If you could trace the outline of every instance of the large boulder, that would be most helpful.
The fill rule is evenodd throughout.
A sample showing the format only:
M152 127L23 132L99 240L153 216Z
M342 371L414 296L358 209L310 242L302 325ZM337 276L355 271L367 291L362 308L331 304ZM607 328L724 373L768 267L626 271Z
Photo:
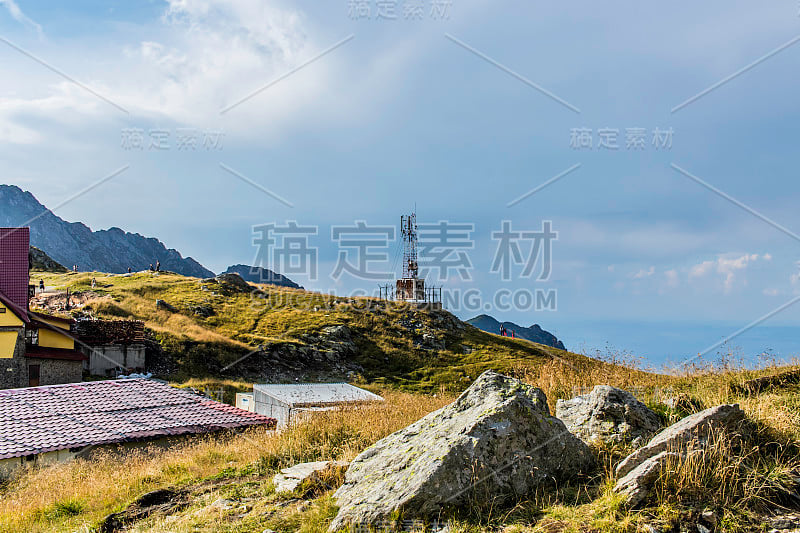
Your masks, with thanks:
M536 488L564 482L594 468L594 459L587 445L570 433L561 421L550 415L544 392L514 379L487 370L453 403L424 417L415 423L381 440L358 456L351 464L343 485L333 495L340 509L330 528L333 532L349 525L365 526L396 516L422 519L436 516L448 509L491 500L498 501L524 495Z
M702 450L713 433L720 430L735 431L746 416L737 404L713 407L687 417L662 431L644 446L635 451L627 457L616 467L617 482L614 491L626 495L628 505L635 506L643 502L650 490L653 482L657 479L665 463L672 458L679 458Z
M556 407L556 415L574 435L589 443L597 441L610 442L638 442L649 438L660 429L660 420L658 416L629 392L605 385L597 385L590 393L567 400L558 400Z

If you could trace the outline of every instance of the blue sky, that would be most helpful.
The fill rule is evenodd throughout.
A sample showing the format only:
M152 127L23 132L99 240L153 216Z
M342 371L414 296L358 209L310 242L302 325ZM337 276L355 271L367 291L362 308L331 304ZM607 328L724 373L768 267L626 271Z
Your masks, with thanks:
M800 241L676 171L675 164L790 231L800 233L798 157L800 43L790 45L676 112L672 108L800 36L800 5L794 0L763 3L720 1L633 5L629 2L575 2L566 7L552 2L458 1L446 4L447 17L431 17L429 0L420 21L403 18L404 0L396 1L396 20L377 20L377 1L370 2L370 18L354 17L348 0L327 3L193 0L130 2L0 2L0 162L4 182L17 184L52 206L128 164L129 169L60 208L56 214L98 229L114 226L156 237L214 270L253 259L252 226L289 220L318 225L326 237L332 224L392 224L416 203L420 219L475 223L474 286L489 296L502 287L558 289L558 311L492 311L498 318L543 325L563 337L625 346L625 336L605 337L601 323L669 325L678 338L682 322L735 331L800 295ZM506 284L489 272L494 247L489 235L505 219L526 230L550 219L560 236L553 249L553 275L547 283L518 279ZM129 150L121 144L123 130L168 131L174 144L168 150ZM176 150L173 137L182 129L225 132L222 149ZM345 277L335 282L324 275L316 282L300 279L307 287L345 292L375 284ZM220 111L351 36L351 40L225 113ZM625 150L625 132L632 127L649 132L645 150ZM773 316L764 326L797 326L800 303ZM579 127L592 129L593 150L570 147L571 132ZM578 169L511 208L508 203L578 163ZM597 150L599 129L619 130L619 150ZM674 131L671 148L657 150L648 142L654 128ZM220 168L221 162L291 203L291 208ZM332 271L336 249L321 242L321 273ZM700 335L675 350L689 353L705 348ZM668 356L655 340L638 344L644 352ZM714 329L706 345L723 336ZM499 63L532 84L501 70ZM49 70L30 54L62 73Z

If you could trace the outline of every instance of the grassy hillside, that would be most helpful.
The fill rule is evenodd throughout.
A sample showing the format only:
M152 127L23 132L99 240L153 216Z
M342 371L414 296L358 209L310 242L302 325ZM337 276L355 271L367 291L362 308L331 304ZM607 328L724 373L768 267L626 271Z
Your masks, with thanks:
M234 390L237 381L294 379L341 379L413 391L442 392L463 390L477 375L489 368L516 375L533 372L546 379L548 374L570 377L564 383L552 377L548 390L562 397L575 388L600 381L599 376L608 372L620 372L620 367L531 342L492 335L462 323L445 311L429 311L368 299L338 298L300 290L264 285L254 293L224 284L210 283L173 274L144 272L126 276L97 273L33 273L33 280L44 279L46 286L73 292L72 304L82 304L72 314L90 314L99 318L126 318L143 320L165 349L165 358L175 362L169 378L181 382L192 379L195 384L223 384ZM348 332L344 340L326 337L325 330L345 325ZM331 351L344 360L331 365L325 355ZM629 381L643 379L640 373L624 371ZM63 299L50 301L51 308L63 303ZM156 306L157 299L167 304ZM250 354L260 346L261 352Z

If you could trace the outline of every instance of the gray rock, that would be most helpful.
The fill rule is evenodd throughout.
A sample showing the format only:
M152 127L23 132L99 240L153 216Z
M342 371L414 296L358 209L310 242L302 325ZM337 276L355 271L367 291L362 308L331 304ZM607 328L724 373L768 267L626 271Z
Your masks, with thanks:
M651 410L627 391L605 385L598 385L587 395L578 396L569 400L558 400L556 407L556 417L562 420L572 433L586 442L602 441L607 442L628 442L647 439L656 433L660 427L659 417Z
M322 472L330 468L347 469L348 462L336 461L319 461L317 462L305 463L299 464L289 468L282 469L280 473L275 475L273 479L276 493L288 492L292 492L305 481L310 480L317 476Z
M234 273L224 273L217 276L215 279L220 285L234 292L251 292L255 289L238 274Z
M723 429L733 430L745 417L744 412L736 405L720 405L689 416L662 431L646 444L625 458L616 468L617 481L614 491L627 496L627 504L635 506L643 502L666 461L672 457L680 457L701 449L707 442L712 431Z
M570 433L561 421L551 416L543 392L517 380L487 370L453 403L424 417L415 423L381 440L363 452L352 462L343 485L333 495L340 509L330 528L332 532L353 524L372 525L398 511L404 518L428 518L437 516L444 509L525 495L536 488L566 481L594 468L594 460L588 446Z
M178 310L173 306L164 300L158 299L156 301L156 307L157 309L161 309L172 313L177 313Z

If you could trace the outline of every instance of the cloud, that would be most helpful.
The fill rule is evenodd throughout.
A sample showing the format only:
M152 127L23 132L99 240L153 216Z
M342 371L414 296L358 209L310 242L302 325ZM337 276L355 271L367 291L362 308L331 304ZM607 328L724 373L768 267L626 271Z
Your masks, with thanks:
M643 279L647 277L649 277L655 274L655 268L656 267L652 266L647 270L643 269L633 275L634 280L635 279Z
M727 293L731 291L737 279L737 273L745 271L750 264L757 262L760 258L766 261L770 261L773 257L769 254L764 254L762 257L757 254L746 254L738 256L722 255L718 256L716 260L704 261L689 268L689 279L695 279L702 278L713 272L722 275L724 292Z
M18 22L36 31L37 35L41 38L43 35L42 27L37 23L25 15L16 3L12 0L0 0L0 6L5 7L11 16Z
M672 269L665 272L666 282L668 287L673 288L677 287L679 284L679 275L677 270Z

